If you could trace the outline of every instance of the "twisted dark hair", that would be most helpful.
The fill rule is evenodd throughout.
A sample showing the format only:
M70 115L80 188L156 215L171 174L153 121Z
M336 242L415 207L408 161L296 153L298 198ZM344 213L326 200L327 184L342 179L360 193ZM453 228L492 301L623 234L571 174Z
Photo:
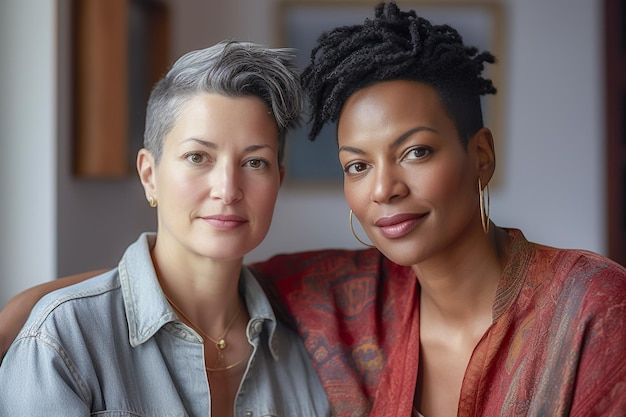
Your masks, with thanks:
M311 127L309 139L314 140L326 122L336 122L344 103L353 92L378 82L401 79L425 83L437 91L448 114L455 122L460 138L464 143L483 126L480 95L497 93L492 81L481 76L485 63L495 63L495 57L489 52L478 53L477 48L464 45L461 37L455 29L447 25L433 25L427 20L416 15L415 11L401 12L394 2L384 3L375 6L375 19L367 18L363 24L339 27L324 33L318 39L318 43L311 53L311 62L302 73L302 83L308 95Z

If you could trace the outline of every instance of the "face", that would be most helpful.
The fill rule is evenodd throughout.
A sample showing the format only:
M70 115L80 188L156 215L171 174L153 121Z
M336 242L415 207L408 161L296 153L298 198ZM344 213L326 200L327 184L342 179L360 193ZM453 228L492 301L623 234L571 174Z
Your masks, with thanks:
M401 265L415 265L451 251L467 237L482 233L478 200L478 176L486 185L491 175L493 158L489 154L492 144L489 131L484 129L471 139L466 150L461 143L455 125L445 111L435 90L424 84L404 80L377 83L354 93L345 103L338 122L339 157L344 171L344 190L347 201L371 240L388 258Z
M275 122L263 101L255 97L227 97L216 94L202 93L187 101L173 128L165 138L161 160L156 165L149 151L141 150L138 159L138 168L147 197L155 197L158 202L158 233L157 244L167 248L167 253L181 253L221 260L237 260L256 247L265 237L270 226L276 199L284 175L278 163L278 130Z

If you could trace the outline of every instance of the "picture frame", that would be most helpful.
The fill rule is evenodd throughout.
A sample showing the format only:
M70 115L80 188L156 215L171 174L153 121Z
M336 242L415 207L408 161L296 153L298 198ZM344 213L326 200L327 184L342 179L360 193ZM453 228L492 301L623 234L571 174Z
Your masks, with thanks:
M169 61L169 12L166 4L158 0L72 0L72 91L72 144L72 172L77 178L114 179L124 178L134 172L135 156L142 144L145 109L151 87L164 73Z
M505 97L502 91L505 83L505 60L504 47L506 40L504 6L498 1L428 0L399 0L395 3L403 10L415 10L417 14L428 19L435 24L448 24L458 30L465 43L493 53L497 60L496 65L486 65L484 75L492 80L499 92L495 95L490 95L482 98L484 123L493 133L499 161L504 153L504 111ZM277 7L278 44L282 47L296 48L296 63L301 70L310 62L310 53L321 33L336 27L362 23L366 17L374 17L374 7L379 1L355 0L279 0ZM343 176L337 156L336 125L327 123L314 143L308 140L307 119L302 126L293 133L288 140L285 160L286 170L286 183L295 186L310 185L327 186L341 186ZM490 185L498 184L498 180L495 176Z

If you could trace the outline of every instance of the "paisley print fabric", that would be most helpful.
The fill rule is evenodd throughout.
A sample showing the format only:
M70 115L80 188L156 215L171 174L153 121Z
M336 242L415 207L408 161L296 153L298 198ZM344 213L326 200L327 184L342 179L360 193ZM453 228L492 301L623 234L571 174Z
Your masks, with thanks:
M528 242L518 229L507 229L512 241L510 260L504 271L493 307L493 323L475 349L466 372L459 402L459 416L626 416L626 268L588 251L556 249ZM326 250L276 256L266 262L253 265L253 269L282 318L290 321L301 336L329 397L333 416L411 416L419 362L419 281L411 269L393 264L375 249L363 250Z

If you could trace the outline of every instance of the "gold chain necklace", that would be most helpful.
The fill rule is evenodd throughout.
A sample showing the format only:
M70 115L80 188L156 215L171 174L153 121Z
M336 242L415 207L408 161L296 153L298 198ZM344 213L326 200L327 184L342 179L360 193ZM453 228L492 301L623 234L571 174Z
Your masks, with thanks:
M232 364L224 366L224 367L211 368L205 366L205 369L209 372L213 372L226 371L232 369L237 366L241 364L243 361L247 359L249 355L253 348L251 345L249 351L243 358Z
M204 337L213 342L217 350L218 356L216 363L218 367L214 368L205 367L207 371L223 371L231 369L240 364L246 359L248 355L235 363L221 367L219 365L223 364L224 359L222 351L226 349L227 346L226 339L227 334L242 308L242 303L238 302L238 308L225 329L223 335L216 340L205 333L191 320L183 312L164 292L165 297L168 301L181 316L188 321L190 325Z

